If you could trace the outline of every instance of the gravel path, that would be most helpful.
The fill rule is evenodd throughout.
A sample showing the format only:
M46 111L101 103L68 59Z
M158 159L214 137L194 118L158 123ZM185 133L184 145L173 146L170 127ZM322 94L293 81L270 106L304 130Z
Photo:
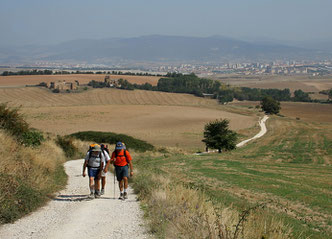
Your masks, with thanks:
M129 197L125 202L116 198L119 196L119 190L116 185L115 200L113 197L113 175L108 173L105 195L98 199L88 199L89 188L88 187L88 177L83 178L81 175L83 160L74 160L65 163L66 172L69 176L68 184L66 189L58 193L56 197L45 206L41 208L37 211L19 220L12 224L6 224L0 227L0 238L9 239L42 238L53 239L96 238L100 239L107 238L124 238L128 239L135 238L150 238L145 229L141 210L134 194L130 188L129 193Z
M265 115L262 120L259 121L259 124L261 128L260 132L253 137L249 139L243 141L237 144L236 147L241 147L243 146L248 142L255 139L262 137L267 131L267 129L265 123L269 117L266 115Z

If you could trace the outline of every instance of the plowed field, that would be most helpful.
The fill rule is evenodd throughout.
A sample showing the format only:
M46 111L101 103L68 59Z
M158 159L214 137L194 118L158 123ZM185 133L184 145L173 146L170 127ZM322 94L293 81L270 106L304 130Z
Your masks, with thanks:
M109 131L127 134L142 139L159 146L175 146L193 149L203 149L202 138L205 123L218 118L228 118L232 129L236 130L250 128L256 124L257 118L223 111L215 100L200 98L192 95L135 90L131 91L112 89L98 89L86 91L82 93L55 94L45 89L35 88L0 89L0 102L6 102L14 106L22 106L22 110L31 126L44 131L63 135L80 131L92 130L99 131Z

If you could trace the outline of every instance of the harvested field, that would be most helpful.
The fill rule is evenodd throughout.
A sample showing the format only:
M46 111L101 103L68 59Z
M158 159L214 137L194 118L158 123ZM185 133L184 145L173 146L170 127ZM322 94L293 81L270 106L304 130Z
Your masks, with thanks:
M309 103L299 102L281 102L281 109L280 114L287 117L294 118L292 119L298 118L303 121L321 123L332 123L332 105L330 104ZM259 102L251 101L235 101L231 103L230 102L229 106L239 106L243 108L254 107L260 104Z
M105 74L71 74L67 75L38 75L16 76L0 76L0 87L5 87L14 86L19 87L27 85L35 85L44 82L49 83L53 81L62 81L64 80L70 82L74 82L76 79L81 84L86 84L92 80L99 81L104 81ZM110 79L120 79L120 78L128 80L131 83L143 84L147 82L153 85L157 84L160 77L148 76L141 76L119 75L110 75Z
M205 106L209 105L214 106L218 105L215 100L201 98L186 94L166 93L162 92L138 90L130 91L115 89L95 89L79 93L73 93L55 94L43 88L32 87L34 88L28 88L0 89L0 102L8 102L12 105L16 106L33 107L69 106L96 105L171 105L194 106Z
M281 114L289 117L296 118L300 118L300 120L302 120L312 122L328 123L332 123L332 105L330 104L323 104L292 102L282 102L281 105Z
M223 82L231 85L238 86L254 88L260 88L264 89L271 88L282 89L289 88L293 92L296 90L300 89L306 92L317 92L328 89L332 88L332 76L322 77L298 76L252 76L248 77L240 76L231 76L233 75L227 76L217 75L212 77L213 79L217 79Z
M110 131L118 133L124 133L142 139L159 146L177 146L195 150L203 148L202 137L204 126L207 122L220 118L227 118L231 121L230 125L232 129L237 130L254 127L258 118L252 116L242 115L223 111L221 106L214 100L201 98L186 94L180 94L137 90L129 91L114 89L97 89L86 91L82 93L58 94L51 93L47 90L38 88L16 88L14 89L0 89L0 102L7 102L14 106L22 106L22 110L31 126L44 131L63 135L80 131L92 130L97 131Z

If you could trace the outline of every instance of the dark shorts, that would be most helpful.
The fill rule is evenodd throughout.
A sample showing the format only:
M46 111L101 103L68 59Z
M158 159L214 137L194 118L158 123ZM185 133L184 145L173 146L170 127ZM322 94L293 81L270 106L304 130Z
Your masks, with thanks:
M100 168L94 168L88 167L88 176L90 177L94 177L96 180L100 171Z
M124 166L115 166L115 170L117 179L117 181L120 181L124 178L122 177L127 177L128 179L128 165Z

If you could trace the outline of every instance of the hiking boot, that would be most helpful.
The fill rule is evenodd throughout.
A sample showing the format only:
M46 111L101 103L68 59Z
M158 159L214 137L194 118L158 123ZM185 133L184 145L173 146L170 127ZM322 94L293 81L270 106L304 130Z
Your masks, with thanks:
M120 193L119 199L122 200L124 199L124 197L123 193Z
M128 199L128 197L127 192L124 192L123 199Z
M101 193L99 194L104 195L104 189L101 189Z
M88 197L89 199L93 199L94 197L94 193L91 192L89 196Z
M97 193L95 193L95 198L100 198L100 196L101 196L99 192Z

